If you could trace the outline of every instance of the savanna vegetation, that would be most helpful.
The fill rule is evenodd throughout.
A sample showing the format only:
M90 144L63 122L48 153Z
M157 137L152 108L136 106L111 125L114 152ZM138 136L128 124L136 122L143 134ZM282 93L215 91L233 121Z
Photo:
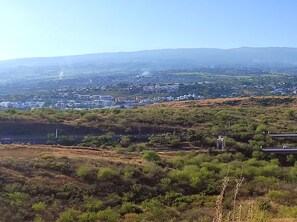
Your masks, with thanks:
M201 154L194 152L158 153L152 150L139 153L120 151L87 150L63 147L56 147L13 145L7 145L0 148L2 153L0 161L0 200L1 221L153 221L268 221L273 218L297 218L297 201L296 183L297 179L297 163L289 166L283 166L277 158L266 160L260 160L256 158L248 158L240 153L224 153L215 155Z
M248 99L213 101L207 103L191 102L164 104L156 106L127 109L78 111L72 110L67 111L47 110L22 111L10 110L0 113L2 122L16 122L29 121L33 123L59 124L76 128L83 127L89 130L78 146L37 145L0 145L0 209L1 221L182 221L267 221L285 218L297 219L297 163L295 154L267 154L262 152L261 146L294 146L297 142L292 139L274 139L266 132L296 132L297 109L295 107L296 100L291 98L252 98ZM224 135L226 142L226 151L219 151L215 149L217 135ZM52 140L52 144L63 142L70 145L74 138L64 136L58 141Z

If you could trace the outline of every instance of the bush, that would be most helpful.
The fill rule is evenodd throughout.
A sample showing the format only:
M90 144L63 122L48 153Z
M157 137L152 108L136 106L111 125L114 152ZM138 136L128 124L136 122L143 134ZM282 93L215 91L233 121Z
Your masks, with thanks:
M45 222L41 216L40 215L36 215L33 222Z
M120 145L124 147L129 147L127 146L131 145L131 142L129 137L127 136L122 136L120 141Z
M137 146L136 146L132 144L128 146L127 149L128 152L133 152L137 151Z
M124 222L134 222L139 221L139 215L135 213L127 213L129 214L125 214L124 217Z
M150 150L146 151L144 151L142 155L142 156L145 160L152 161L156 161L160 160L160 156L159 155L156 151Z
M45 203L43 202L39 202L37 203L36 203L32 205L32 209L37 213L41 213L46 207Z
M78 218L79 218L79 222L95 222L97 221L97 217L96 213L90 212L87 212L80 214Z
M103 202L102 201L92 197L85 197L84 200L84 208L88 211L95 212L99 211L102 207L103 206Z
M217 157L221 162L226 163L231 162L233 159L233 157L231 153L222 153L224 154L219 154Z
M297 206L287 207L289 206L280 206L279 209L278 216L285 218L297 218Z
M86 113L83 117L88 121L90 122L91 121L95 121L97 117L95 114L90 113Z
M134 167L130 166L126 166L124 169L123 176L125 179L129 179L133 178L133 177L137 171L138 170Z
M103 168L98 171L97 178L100 179L112 179L119 176L119 172L115 169L108 167L104 167L106 168Z
M135 204L130 202L126 202L122 204L120 211L122 214L133 213L140 213L141 211L139 207Z
M58 141L58 142L60 145L71 146L75 144L75 139L73 137L69 136L63 136L59 138Z
M9 196L10 201L10 205L15 206L22 206L28 198L29 197L28 194L21 192L12 192L14 193L9 193L8 198Z
M99 211L97 214L97 218L99 221L110 222L117 222L119 221L120 215L117 211L112 209L110 207L104 210Z
M94 147L98 147L106 145L114 145L116 142L114 133L110 132L107 133L103 135L97 136L88 135L83 138L81 145L84 146Z
M149 177L153 177L160 176L163 174L163 169L159 166L153 162L149 162L151 163L146 164L144 168L145 173L146 172Z
M78 221L79 215L80 215L80 211L79 211L71 208L61 213L57 221L58 222L69 222Z
M159 219L157 221L162 221L162 220L166 221L166 219L164 213L164 206L159 200L155 199L151 199L151 200L144 201L142 204L142 208L144 209L143 221L156 221L157 218Z
M90 178L92 174L92 170L87 166L80 166L76 171L76 175L81 178L86 179Z

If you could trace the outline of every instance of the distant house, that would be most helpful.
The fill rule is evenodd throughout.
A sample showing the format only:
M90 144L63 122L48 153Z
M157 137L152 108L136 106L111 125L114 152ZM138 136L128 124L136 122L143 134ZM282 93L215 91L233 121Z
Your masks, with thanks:
M117 102L125 102L127 100L126 97L118 97L114 100Z
M143 86L143 91L148 92L156 91L155 90L155 86L147 85L149 86Z
M113 101L114 99L114 97L109 95L102 95L104 96L100 96L100 100L104 100Z
M95 100L99 100L101 97L101 95L92 95L92 99Z
M79 95L79 99L85 100L89 100L91 97L90 95Z
M165 100L170 101L174 101L174 97L170 96L169 96L165 98L167 99Z

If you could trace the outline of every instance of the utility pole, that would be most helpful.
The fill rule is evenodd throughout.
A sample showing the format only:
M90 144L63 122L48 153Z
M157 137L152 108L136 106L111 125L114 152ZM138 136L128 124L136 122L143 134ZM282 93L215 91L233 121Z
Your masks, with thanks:
M56 129L55 137L57 140L58 136L58 129Z

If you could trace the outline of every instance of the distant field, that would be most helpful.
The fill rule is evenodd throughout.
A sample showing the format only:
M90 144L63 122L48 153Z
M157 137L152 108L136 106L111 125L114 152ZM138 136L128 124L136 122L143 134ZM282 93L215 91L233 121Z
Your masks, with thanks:
M207 75L205 76L211 75L211 73L197 72L177 72L173 74L180 75Z
M177 72L172 74L179 75L197 75L203 77L211 77L218 76L216 77L237 78L250 78L255 76L268 77L275 77L284 76L285 74L272 73L262 74L247 74L241 75L229 74L231 75L225 74L212 73L202 72Z

